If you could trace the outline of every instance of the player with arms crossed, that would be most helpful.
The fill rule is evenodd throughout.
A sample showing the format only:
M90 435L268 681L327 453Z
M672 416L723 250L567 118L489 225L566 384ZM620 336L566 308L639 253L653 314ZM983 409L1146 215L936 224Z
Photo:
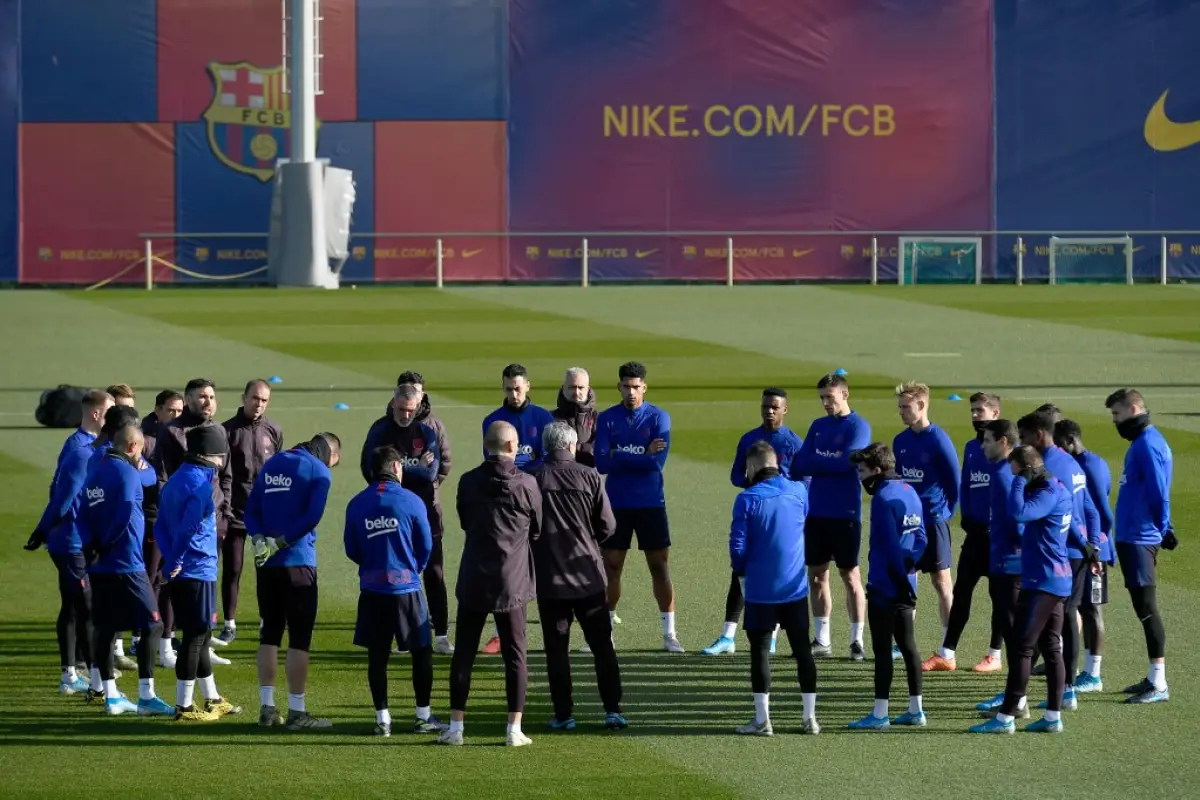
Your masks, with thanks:
M930 387L922 383L908 382L895 387L900 418L907 428L894 438L893 447L899 475L913 487L921 497L928 543L925 551L917 566L920 571L930 574L932 585L937 595L943 642L947 633L952 602L952 584L951 580L952 554L949 521L955 512L960 485L960 470L956 451L948 433L929 420Z
M623 402L599 414L594 454L598 471L607 476L606 488L616 521L616 533L603 542L610 614L614 616L621 596L621 580L627 553L636 532L639 547L645 554L662 620L664 649L673 653L684 653L675 631L675 594L668 567L668 557L671 541L665 502L663 474L669 451L671 421L668 413L644 400L647 370L639 362L628 362L619 368L619 386Z
M1170 699L1165 675L1165 631L1156 598L1156 566L1158 549L1173 550L1179 545L1170 516L1170 495L1173 467L1172 451L1161 433L1151 422L1144 398L1136 389L1124 388L1114 392L1105 400L1119 435L1131 443L1125 455L1116 508L1116 551L1136 615L1143 624L1150 664L1147 678L1124 689L1129 703L1140 704L1164 702Z
M760 408L762 423L742 436L738 443L731 472L731 483L742 490L750 486L750 479L746 474L746 456L751 447L759 441L765 441L775 450L782 475L788 475L793 457L800 450L803 443L799 436L784 424L784 419L788 411L786 390L772 387L763 390ZM736 650L734 638L745 605L741 585L741 576L733 572L727 594L725 622L721 636L701 653L705 655L733 654ZM771 641L770 653L775 654L777 630Z

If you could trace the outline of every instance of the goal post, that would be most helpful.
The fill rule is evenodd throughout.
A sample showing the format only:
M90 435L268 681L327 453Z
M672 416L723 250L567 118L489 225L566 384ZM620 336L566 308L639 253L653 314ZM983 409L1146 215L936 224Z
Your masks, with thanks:
M923 283L928 284L980 284L982 280L982 237L899 237L897 280L898 285Z
M1127 235L1119 237L1050 237L1048 249L1048 276L1050 285L1078 283L1124 283L1130 285L1134 284L1134 257L1135 249L1132 237Z

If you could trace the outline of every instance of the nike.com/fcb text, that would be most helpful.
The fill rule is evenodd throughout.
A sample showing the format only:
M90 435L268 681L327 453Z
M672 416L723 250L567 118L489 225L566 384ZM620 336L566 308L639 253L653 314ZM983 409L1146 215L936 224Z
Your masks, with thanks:
M761 136L776 137L820 136L889 137L896 131L895 109L892 105L836 104L813 104L809 106L779 105L756 106L752 105L727 106L718 104L700 108L684 105L604 105L603 110L603 130L605 138L681 138L705 136L719 138L732 136L748 138Z

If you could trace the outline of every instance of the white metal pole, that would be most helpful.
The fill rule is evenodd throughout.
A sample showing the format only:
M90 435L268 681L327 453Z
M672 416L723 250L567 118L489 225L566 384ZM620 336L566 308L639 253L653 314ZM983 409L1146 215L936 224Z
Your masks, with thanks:
M589 288L589 245L588 240L585 236L582 240L581 273L581 288Z
M1160 256L1160 284L1165 286L1168 282L1168 270L1169 266L1168 251L1168 240L1166 236L1162 236L1160 244L1161 249Z
M154 240L150 239L146 239L146 292L154 288Z
M1017 249L1016 254L1017 258L1016 263L1016 285L1023 285L1024 271L1024 244L1023 237L1017 237L1016 244Z
M310 163L316 159L315 70L315 8L318 0L289 0L291 4L291 62L289 66L291 126L291 160L298 163Z
M732 237L727 237L727 244L726 269L726 286L734 286L734 275L735 271L734 262L734 242Z
M1127 285L1133 285L1134 281L1134 248L1133 239L1127 234L1125 238L1126 274L1126 281Z
M1049 285L1056 285L1056 248L1055 244L1058 237L1052 236L1049 240L1049 266L1048 279Z
M877 285L878 281L878 250L877 237L871 237L871 259L870 263L871 275L871 285Z
M436 242L436 287L440 289L444 287L444 259L443 240L439 237Z

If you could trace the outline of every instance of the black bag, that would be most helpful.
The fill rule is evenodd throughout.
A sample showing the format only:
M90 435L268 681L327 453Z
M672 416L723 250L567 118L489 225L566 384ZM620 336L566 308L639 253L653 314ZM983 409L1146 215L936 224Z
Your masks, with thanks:
M64 384L42 393L34 416L39 424L52 428L76 428L82 423L82 401L89 389Z

